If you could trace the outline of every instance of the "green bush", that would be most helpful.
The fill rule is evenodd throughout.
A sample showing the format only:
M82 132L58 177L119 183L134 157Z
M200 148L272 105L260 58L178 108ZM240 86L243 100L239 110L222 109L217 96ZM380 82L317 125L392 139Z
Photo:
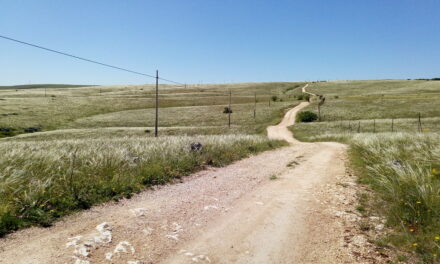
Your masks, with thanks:
M309 101L310 97L310 95L308 94L301 94L297 96L298 101L299 100L302 100Z
M308 122L312 122L318 119L318 115L312 112L308 111L306 111L298 113L297 117L297 121L306 123Z

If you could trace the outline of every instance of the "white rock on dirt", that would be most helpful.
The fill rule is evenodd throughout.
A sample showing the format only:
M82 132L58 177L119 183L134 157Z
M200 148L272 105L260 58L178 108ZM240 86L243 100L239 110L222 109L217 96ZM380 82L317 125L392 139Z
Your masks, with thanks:
M114 250L114 254L127 253L128 253L128 249L130 249L132 255L133 254L135 253L135 250L133 246L127 241L121 241L123 242L119 242L117 246L116 246Z
M379 224L375 226L375 229L378 231L380 231L384 229L384 224Z
M357 235L352 238L352 243L357 246L362 247L367 243L367 239L363 236L361 235Z
M85 257L89 257L90 255L90 248L89 246L85 246L84 244L80 245L77 245L74 251L74 254L77 255L83 256Z
M74 264L90 264L90 261L86 260L83 260L77 257L71 257L75 259L75 260Z
M164 237L171 239L178 241L179 240L178 236L180 235L174 233L173 234L169 234Z
M183 231L183 230L182 226L177 223L178 222L174 222L172 223L174 232L178 232Z
M210 258L204 255L199 255L197 256L192 258L192 261L197 263L201 261L208 262L206 263L211 263L211 260L209 259Z
M142 230L144 234L145 233L147 235L151 235L153 232L155 230L149 227L148 227Z
M132 209L130 210L134 216L139 217L145 216L147 214L148 210L144 208L134 208L136 209Z
M112 260L113 257L113 253L109 252L108 251L105 255L106 260Z
M214 205L207 205L209 206L205 206L204 209L205 210L214 209L218 209L218 207Z
M82 237L80 234L79 236L75 236L75 237L68 238L69 242L68 242L65 244L67 249L69 247L72 246L76 246L81 239Z
M94 242L97 243L110 243L112 240L112 235L111 231L112 229L110 225L106 222L104 222L97 226L96 228L99 232L100 234L94 237Z

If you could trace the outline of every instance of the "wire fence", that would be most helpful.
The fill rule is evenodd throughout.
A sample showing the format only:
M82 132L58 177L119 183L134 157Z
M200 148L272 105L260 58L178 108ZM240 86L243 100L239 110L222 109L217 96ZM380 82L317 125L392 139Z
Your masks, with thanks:
M413 118L400 118L356 120L347 120L342 117L328 117L324 115L321 116L321 121L316 124L326 123L326 129L329 128L333 130L338 130L339 132L360 133L369 133L392 132L406 132L410 131L415 132L428 132L440 130L440 118L439 120L429 117L423 119L421 113L417 113Z

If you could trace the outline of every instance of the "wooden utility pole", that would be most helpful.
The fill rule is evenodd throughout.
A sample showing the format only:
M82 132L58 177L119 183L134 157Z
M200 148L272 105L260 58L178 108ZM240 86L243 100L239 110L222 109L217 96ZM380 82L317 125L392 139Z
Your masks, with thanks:
M231 126L231 111L232 113L231 105L231 101L232 93L230 89L229 91L229 104L228 119L228 128L232 127Z
M421 117L421 113L419 113L418 118L418 122L419 132L422 132L422 128Z
M254 94L254 119L256 119L256 115L257 103L257 96L255 91Z
M155 107L155 137L158 137L158 106L159 102L158 98L159 80L158 70L156 70L156 90Z

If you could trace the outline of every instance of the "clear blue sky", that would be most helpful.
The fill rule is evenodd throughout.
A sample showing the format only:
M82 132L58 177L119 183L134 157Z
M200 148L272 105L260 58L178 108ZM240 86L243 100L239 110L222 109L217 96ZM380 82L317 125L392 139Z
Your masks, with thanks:
M0 34L108 63L151 74L158 68L163 77L181 82L196 83L259 81L277 81L347 79L367 79L440 77L440 0L305 0L301 1L239 0L117 0L0 0ZM93 84L145 83L153 80L85 63L0 39L0 85L35 83L70 83Z

